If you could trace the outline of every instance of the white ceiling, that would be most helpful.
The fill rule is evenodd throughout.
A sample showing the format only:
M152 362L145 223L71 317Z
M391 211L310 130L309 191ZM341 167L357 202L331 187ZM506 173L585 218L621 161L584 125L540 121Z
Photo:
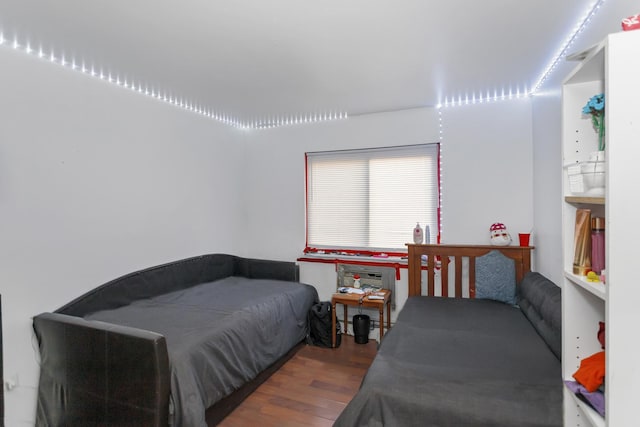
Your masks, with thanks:
M297 114L343 112L353 115L436 105L451 99L531 90L563 43L593 6L596 0L326 0L314 2L295 0L0 0L0 29L5 39L58 55L117 76L245 121Z

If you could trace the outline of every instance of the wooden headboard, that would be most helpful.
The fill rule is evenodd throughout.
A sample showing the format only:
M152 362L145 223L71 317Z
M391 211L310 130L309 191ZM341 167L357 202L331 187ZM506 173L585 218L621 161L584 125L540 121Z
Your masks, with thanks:
M425 267L427 271L427 295L436 295L435 288L436 284L435 278L436 262L441 270L441 291L440 296L449 296L449 273L450 263L454 261L455 275L455 297L463 297L462 289L463 265L463 258L468 259L469 297L473 298L475 294L475 259L494 250L500 251L505 256L515 261L516 283L520 283L524 276L531 268L531 251L534 247L478 245L442 245L408 244L409 296L417 296L422 295L422 271ZM427 265L422 265L422 255L427 255Z

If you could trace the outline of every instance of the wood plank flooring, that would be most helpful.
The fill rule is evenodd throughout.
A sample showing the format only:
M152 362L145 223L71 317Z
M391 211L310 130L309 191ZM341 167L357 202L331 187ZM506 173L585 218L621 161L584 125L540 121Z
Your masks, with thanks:
M218 425L225 427L270 427L274 426L283 427L310 426L330 427L359 388L361 382L377 351L377 342L371 339L367 344L356 344L351 336L342 336L341 347L333 349L310 346L305 346L288 361Z

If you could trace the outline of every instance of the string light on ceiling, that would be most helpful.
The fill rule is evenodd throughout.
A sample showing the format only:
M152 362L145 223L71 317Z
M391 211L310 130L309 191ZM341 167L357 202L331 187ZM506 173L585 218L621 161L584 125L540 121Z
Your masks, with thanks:
M530 93L525 86L524 88L516 87L518 88L501 89L499 93L496 89L492 94L488 91L485 93L477 93L465 94L464 96L460 95L456 97L446 97L443 103L437 105L437 108L448 107L486 103L524 98L530 96Z
M88 66L83 62L56 52L52 49L47 52L41 47L34 49L29 42L21 42L16 35L10 40L5 37L4 32L0 29L0 47L4 46L66 68L101 80L174 106L237 128L246 130L271 128L294 125L347 119L349 115L345 112L328 112L309 114L297 114L278 116L248 121L244 121L230 115L179 97L161 89L156 89L149 85L126 78L110 71L106 71L94 66Z
M541 76L533 87L532 94L534 94L539 91L549 77L553 72L559 63L566 57L569 52L569 50L582 32L586 29L605 1L606 0L598 0L586 14L578 23L566 40L560 47L557 54L552 59L550 63L544 71Z
M539 91L560 62L566 57L574 43L582 32L586 29L605 1L606 0L597 0L575 27L566 40L560 47L557 54L553 57L550 63L545 69L541 76L531 89L526 88L506 91L503 88L499 95L496 90L492 95L488 92L483 95L482 93L455 97L445 98L444 102L438 105L437 108L475 104L486 102L493 102L516 99L533 96Z
M349 115L345 112L337 111L317 113L297 114L271 116L250 120L241 120L230 115L176 96L160 89L156 89L147 84L122 77L109 71L105 71L94 66L89 67L82 61L78 61L74 58L68 58L62 53L56 54L53 49L47 52L41 47L34 49L29 42L21 43L16 35L10 40L5 37L3 32L0 28L0 46L5 46L104 81L206 117L240 129L266 129L279 127L347 119ZM488 91L447 97L435 108L450 107L495 102L523 98L531 96L538 92L544 84L579 36L590 23L601 7L605 0L597 0L562 45L535 85L531 88L514 88L495 90L492 94Z
M348 114L345 112L330 112L326 113L298 114L279 116L252 121L250 127L257 129L263 129L302 124L331 121L348 119Z

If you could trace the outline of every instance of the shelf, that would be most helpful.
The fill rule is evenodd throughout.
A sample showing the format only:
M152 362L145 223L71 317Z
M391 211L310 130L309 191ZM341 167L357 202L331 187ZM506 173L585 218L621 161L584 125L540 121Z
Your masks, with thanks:
M606 300L606 285L601 282L590 282L586 280L585 276L581 276L565 271L565 277L577 286L581 287L590 293L603 300Z
M605 197L599 197L577 196L565 196L565 202L573 204L584 204L601 205L605 205Z
M605 66L604 43L600 43L597 45L592 47L586 52L578 53L575 57L583 56L584 58L580 63L567 78L564 83L566 85L573 85L587 82L603 80L605 72Z
M598 427L605 427L605 421L603 417L590 406L586 403L579 399L574 393L567 389L571 397L578 407L582 410L591 426Z
M637 397L634 391L640 381L640 371L637 367L637 354L630 350L640 322L640 312L637 308L637 302L640 298L640 287L635 285L638 276L637 265L630 257L636 242L640 241L640 231L635 213L640 209L640 199L630 196L634 174L637 170L639 123L637 119L640 109L638 102L640 91L640 61L636 60L640 41L640 31L619 31L610 34L594 48L574 55L580 62L562 83L562 91L562 230L563 273L562 282L562 341L563 351L562 366L564 377L571 377L579 361L602 349L596 335L598 322L606 323L607 344L605 384L606 388L607 413L604 418L565 388L564 399L564 418L566 427L640 425ZM606 217L607 284L586 281L586 277L573 274L572 264L575 253L575 215L577 209L590 209L593 216ZM582 112L590 97L604 92L606 100L606 173L604 186L594 180L586 179L582 164L590 160L599 146L592 122ZM605 167L595 167L593 174L605 174ZM583 178L583 190L578 191L579 176Z

